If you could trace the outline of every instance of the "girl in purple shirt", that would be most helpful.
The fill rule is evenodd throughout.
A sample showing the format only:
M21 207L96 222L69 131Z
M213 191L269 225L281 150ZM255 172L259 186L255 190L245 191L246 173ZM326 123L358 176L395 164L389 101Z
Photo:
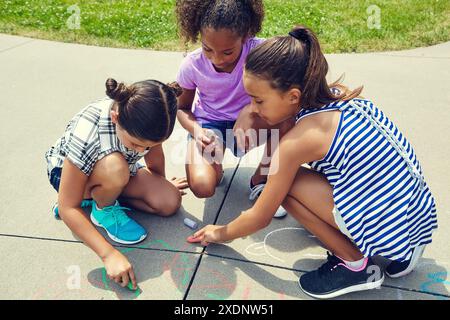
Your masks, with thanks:
M190 134L186 163L186 170L188 182L193 193L200 198L212 197L223 176L222 163L224 148L230 148L236 156L241 156L254 147L266 143L265 156L250 181L250 197L253 201L262 191L266 183L271 154L282 135L294 125L296 119L289 119L281 124L271 125L250 109L250 98L244 89L242 79L244 62L250 51L265 40L253 37L260 31L264 15L262 0L201 0L191 1L182 0L177 2L176 12L180 31L186 42L196 42L200 34L202 47L188 54L181 66L177 76L177 82L184 90L178 101L179 110L177 116L180 123ZM281 210L274 216L284 216L285 212ZM270 139L274 132L278 135L278 139ZM261 134L260 129L268 129L263 131L266 135Z

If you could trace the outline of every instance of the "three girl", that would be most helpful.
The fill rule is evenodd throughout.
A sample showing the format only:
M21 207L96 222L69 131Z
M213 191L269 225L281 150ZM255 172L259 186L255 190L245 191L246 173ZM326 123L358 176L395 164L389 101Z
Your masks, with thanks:
M178 100L179 111L177 116L180 123L189 133L188 151L186 158L186 175L191 190L198 198L206 198L212 196L223 175L222 164L224 148L230 148L236 156L241 156L254 147L267 142L265 153L270 158L273 148L270 135L260 138L258 132L262 129L277 130L281 137L294 123L294 118L272 125L250 110L250 98L243 88L242 75L245 59L251 50L264 41L254 37L261 29L264 13L263 0L181 0L177 1L176 12L181 33L186 41L196 42L199 35L202 47L189 54L182 63L177 78L178 83L184 90ZM259 196L266 183L267 175L270 159L263 159L249 183L251 200ZM284 216L286 211L280 210L276 216Z
M59 194L57 211L69 228L103 259L108 275L124 287L131 280L135 289L136 281L132 266L124 256L107 242L82 214L81 207L92 205L91 219L94 224L103 227L114 241L129 244L140 242L148 235L141 226L127 216L123 204L148 212L171 215L180 207L180 190L188 186L183 179L166 181L161 143L171 135L176 117L190 135L186 167L187 179L192 192L199 198L212 196L223 174L220 155L229 147L237 156L264 142L272 161L268 177L261 172L269 164L260 163L250 182L253 197L259 197L255 205L226 226L208 225L194 234L195 240L204 244L225 242L251 234L267 226L281 205L300 223L319 239L330 252L326 263L318 269L302 275L298 283L304 292L316 298L331 298L350 292L377 288L383 283L384 275L373 277L374 263L370 257L380 255L392 260L386 271L389 277L404 276L414 269L437 224L435 202L425 181L414 150L392 121L370 101L359 97L362 88L352 91L337 83L329 85L326 81L328 66L317 39L312 31L303 27L294 28L288 35L264 41L253 37L259 32L264 15L262 1L241 0L181 1L177 2L177 15L182 35L188 40L195 42L200 34L202 47L187 56L176 79L183 89L177 105L176 91L157 81L138 82L129 87L110 79L106 83L108 98L91 104L72 119L64 135L47 153L49 179ZM250 129L279 129L281 140L276 147L264 139L252 140L245 132ZM142 169L136 162L143 157L147 166ZM204 150L213 150L210 158Z
M174 214L181 205L181 189L188 187L185 179L166 180L163 149L161 145L171 134L175 124L177 108L176 97L180 92L179 88L173 88L154 80L141 81L128 86L109 78L106 82L106 92L109 97L90 104L76 115L69 123L64 134L46 154L49 181L58 193L58 203L54 210L56 215L61 217L68 227L103 260L108 276L123 286L127 286L130 281L136 289L136 280L132 266L125 256L108 243L84 215L81 208L92 206L90 220L96 225L105 229L109 237L116 242L123 244L135 244L145 239L147 235L146 230L126 214L130 206L145 212L168 216ZM138 163L141 158L145 159L146 167Z
M253 50L246 59L244 78L245 89L252 98L251 109L270 124L275 125L295 116L298 122L281 140L272 158L280 165L271 169L267 184L254 206L226 226L208 225L194 234L194 240L206 245L211 242L225 242L252 234L268 225L274 212L280 204L300 223L319 239L330 252L326 263L318 269L302 275L298 282L304 292L316 298L331 298L350 292L376 288L382 284L384 276L370 258L378 254L392 260L386 271L389 277L399 277L407 274L413 270L437 226L435 201L422 174L422 170L412 146L389 118L369 100L358 97L362 88L352 91L339 84L326 84L328 66L317 39L312 30L298 26L286 36L276 37L268 40ZM310 169L302 166L309 163Z

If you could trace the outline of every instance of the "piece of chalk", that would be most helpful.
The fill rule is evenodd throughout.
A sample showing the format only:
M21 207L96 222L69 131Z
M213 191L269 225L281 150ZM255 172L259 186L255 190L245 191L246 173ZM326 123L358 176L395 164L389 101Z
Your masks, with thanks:
M198 227L198 223L188 218L185 218L184 220L184 224L191 228L192 229L196 229Z
M130 281L127 286L129 290L135 291L139 288L136 289L133 289L133 285L131 281Z

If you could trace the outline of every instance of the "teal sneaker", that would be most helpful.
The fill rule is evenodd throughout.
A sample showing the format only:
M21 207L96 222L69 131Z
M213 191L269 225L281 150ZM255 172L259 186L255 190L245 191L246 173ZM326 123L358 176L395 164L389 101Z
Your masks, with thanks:
M95 202L93 202L92 209L90 217L92 222L97 226L105 229L108 235L112 240L121 244L134 244L142 241L147 237L147 233L145 229L135 221L128 217L124 211L131 209L121 206L117 200L115 204L99 210Z
M53 205L52 210L52 211L54 215L55 219L61 220L59 219L61 219L59 215L58 202L57 202ZM93 200L91 199L84 199L81 204L81 208L86 208L91 206L93 202Z

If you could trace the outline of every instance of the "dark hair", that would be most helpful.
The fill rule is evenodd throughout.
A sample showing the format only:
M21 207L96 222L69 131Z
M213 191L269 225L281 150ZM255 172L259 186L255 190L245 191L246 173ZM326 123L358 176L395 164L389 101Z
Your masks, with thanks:
M296 87L300 89L302 94L300 107L304 109L320 107L337 100L344 100L351 99L359 95L362 90L362 86L352 91L348 90L345 86L339 84L340 79L329 85L326 80L326 76L328 71L328 64L321 50L319 42L315 34L309 29L303 26L297 26L290 32L288 36L280 36L269 39L252 50L246 59L245 70L252 74L270 82L272 87L283 92ZM338 88L340 93L335 94L330 90L330 86Z
M123 83L118 84L116 80L109 78L106 82L106 94L115 101L118 113L118 122L123 129L129 134L135 138L157 142L165 140L169 137L173 130L175 122L177 110L177 98L181 93L181 88L174 85L167 85L155 80L148 80L137 82L128 86Z
M177 0L175 9L180 32L186 43L190 41L194 43L196 42L201 29L209 27L218 30L224 28L234 31L238 35L243 37L256 35L261 30L262 22L264 18L264 6L262 0Z

